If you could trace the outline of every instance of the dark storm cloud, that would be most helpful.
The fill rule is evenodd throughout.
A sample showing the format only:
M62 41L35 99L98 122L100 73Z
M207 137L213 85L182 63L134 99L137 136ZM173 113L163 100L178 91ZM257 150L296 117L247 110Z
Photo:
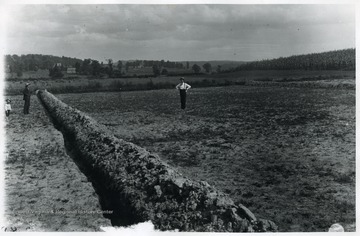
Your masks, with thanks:
M351 5L29 5L20 7L15 7L10 10L11 16L8 25L7 39L12 42L6 49L11 53L37 53L96 58L102 60L106 58L125 59L203 60L212 59L252 60L297 54L355 47L355 11ZM29 48L28 42L30 37L33 48Z

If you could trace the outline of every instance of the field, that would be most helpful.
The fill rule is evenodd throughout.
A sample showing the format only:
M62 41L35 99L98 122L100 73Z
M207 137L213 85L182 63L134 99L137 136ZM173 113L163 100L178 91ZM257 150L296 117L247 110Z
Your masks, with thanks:
M179 76L164 76L153 78L107 78L87 77L81 76L79 77L65 78L59 79L43 78L21 79L10 79L6 81L5 88L5 94L12 95L20 94L24 87L25 83L30 82L32 90L45 89L53 93L71 93L94 92L122 91L144 90L155 89L165 89L174 88L179 82ZM201 75L193 75L185 76L186 81L196 87L224 86L240 84L248 84L254 82L265 82L275 84L287 85L289 83L301 83L302 86L307 87L314 85L317 87L331 87L343 85L355 87L354 71L299 71L295 70L281 71L273 71L242 71L233 73Z
M96 195L92 186L66 153L62 136L53 126L35 96L32 97L30 114L25 117L22 113L23 99L19 96L11 96L13 112L8 118L5 129L6 135L5 175L6 208L5 217L8 222L6 231L100 231L99 226L109 226L110 222L102 217L102 214L97 212L101 209Z
M188 106L185 112L181 111L176 89L143 91L60 94L56 96L66 103L85 112L106 126L118 137L135 143L157 154L164 160L190 178L206 181L245 205L258 217L274 221L282 232L324 232L334 223L340 223L348 231L355 231L355 90L343 89L312 89L281 87L229 86L225 87L193 88L188 93ZM98 202L92 188L67 155L63 147L60 133L53 128L36 98L32 98L31 113L28 117L21 114L22 104L21 96L12 96L14 111L6 125L7 141L6 173L7 217L12 225L21 230L73 231L99 230L96 226L110 224L101 214L35 214L25 217L17 212L38 209L48 210L98 209Z

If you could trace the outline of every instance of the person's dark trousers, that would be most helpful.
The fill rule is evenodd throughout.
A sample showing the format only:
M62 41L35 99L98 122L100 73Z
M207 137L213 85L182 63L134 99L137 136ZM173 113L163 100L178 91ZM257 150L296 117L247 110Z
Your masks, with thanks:
M24 109L24 114L29 114L30 100L25 99L27 100L25 100Z
M7 118L10 114L10 110L7 110L5 111Z
M185 109L186 107L186 90L182 89L180 89L180 93L181 105L181 109Z

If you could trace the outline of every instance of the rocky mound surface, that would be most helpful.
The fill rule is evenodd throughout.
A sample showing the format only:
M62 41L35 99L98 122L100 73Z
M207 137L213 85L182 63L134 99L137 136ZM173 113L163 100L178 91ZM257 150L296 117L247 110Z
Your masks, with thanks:
M102 208L111 212L105 216L111 219L113 225L122 226L151 220L156 229L163 230L233 232L254 232L277 231L277 227L271 220L257 219L251 211L241 204L236 204L225 194L218 191L207 183L191 180L183 176L173 168L165 163L157 156L134 144L115 137L103 126L83 113L63 103L47 91L38 91L37 95L52 121L55 127L63 133L66 149L79 167L92 183L99 197Z

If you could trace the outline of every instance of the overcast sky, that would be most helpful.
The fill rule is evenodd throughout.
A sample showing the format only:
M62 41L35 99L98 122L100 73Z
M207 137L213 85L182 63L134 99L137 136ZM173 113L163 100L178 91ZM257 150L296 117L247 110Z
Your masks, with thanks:
M182 61L193 60L229 60L248 61L274 58L293 55L349 48L355 48L355 7L351 5L18 5L10 6L7 11L6 54L45 54L74 57L82 59L89 58L104 61L109 58L114 60L145 59Z

